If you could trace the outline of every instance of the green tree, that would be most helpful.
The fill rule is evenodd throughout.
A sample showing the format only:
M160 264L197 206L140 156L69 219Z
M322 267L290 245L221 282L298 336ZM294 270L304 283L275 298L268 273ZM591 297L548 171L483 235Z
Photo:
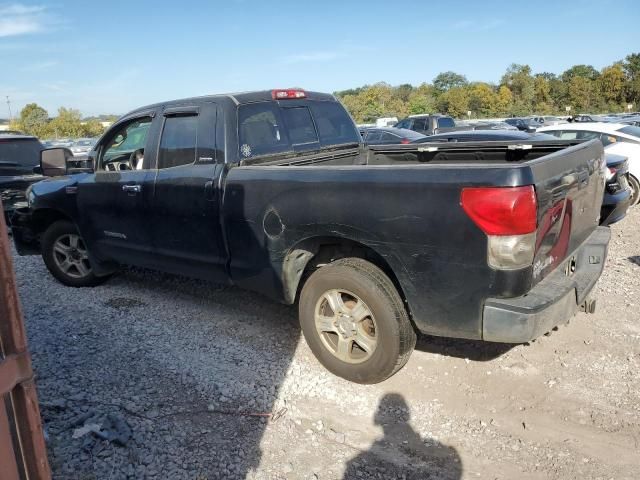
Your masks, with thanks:
M586 77L578 76L574 76L569 80L567 87L567 98L569 105L574 108L574 113L578 113L582 111L589 112L593 103L594 82Z
M597 81L598 88L600 93L600 98L610 105L614 105L621 106L625 101L625 97L626 77L621 63L617 63L603 69L602 72Z
M463 87L467 85L468 81L464 75L458 74L452 71L449 71L438 74L433 80L433 86L435 91L437 95L444 93L452 88L459 87Z
M574 77L580 77L588 79L593 81L597 79L600 75L598 71L593 66L580 64L573 66L564 72L562 73L561 77L564 82L567 83Z
M498 107L498 98L496 93L492 87L488 84L479 82L471 85L469 89L469 101L468 106L475 116L480 117L489 117L497 115Z
M40 137L44 135L48 120L48 114L46 110L35 103L28 104L21 110L19 119L16 125L17 129L22 131L28 134Z
M514 111L518 114L525 114L532 111L535 91L534 88L534 80L531 74L531 68L527 65L511 64L502 78L500 83L507 86L511 91L514 97Z
M499 115L508 115L512 113L513 95L510 89L503 85L498 88L497 96L496 101L496 113Z
M97 120L89 120L82 123L83 130L83 136L88 137L96 137L104 133L104 128L101 123Z
M50 137L70 137L75 138L84 136L84 128L82 124L80 111L73 109L69 109L61 106L58 111L58 116L51 120L47 126L47 131Z
M438 100L438 106L441 111L455 117L466 117L469 106L469 95L467 89L464 87L452 87L441 95Z

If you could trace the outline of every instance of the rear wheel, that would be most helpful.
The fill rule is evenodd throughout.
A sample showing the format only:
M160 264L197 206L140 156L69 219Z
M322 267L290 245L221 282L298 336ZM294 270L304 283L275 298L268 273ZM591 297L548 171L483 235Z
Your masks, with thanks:
M52 275L63 284L75 287L95 286L105 281L109 277L99 277L94 274L90 263L86 245L73 223L66 221L59 221L52 224L44 233L41 238L42 256L46 266Z
M631 198L630 203L632 206L637 204L640 199L640 182L637 178L632 175L629 175L629 183L631 190Z
M299 312L301 326L306 340L318 360L332 373L353 382L368 384L381 382L397 372L407 361L416 343L416 336L401 298L391 280L377 266L359 258L348 258L336 261L319 269L311 275L305 284L300 295Z

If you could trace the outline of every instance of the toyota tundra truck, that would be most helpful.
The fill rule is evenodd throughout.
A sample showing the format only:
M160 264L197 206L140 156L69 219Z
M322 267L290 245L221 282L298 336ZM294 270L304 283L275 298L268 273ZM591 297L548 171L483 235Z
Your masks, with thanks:
M596 304L589 295L603 269L610 235L608 227L598 227L605 182L603 146L597 141L578 142L555 139L537 142L503 141L456 144L428 143L364 147L354 121L333 95L294 89L280 89L169 101L137 109L119 119L100 139L82 168L73 167L71 152L58 148L41 152L41 171L48 178L29 187L26 206L13 216L14 239L19 254L40 254L54 278L71 287L97 286L124 265L133 265L250 289L285 304L297 304L302 331L316 358L333 373L356 383L379 383L398 371L409 359L418 333L495 342L520 343L529 341L567 321L579 310L591 312Z

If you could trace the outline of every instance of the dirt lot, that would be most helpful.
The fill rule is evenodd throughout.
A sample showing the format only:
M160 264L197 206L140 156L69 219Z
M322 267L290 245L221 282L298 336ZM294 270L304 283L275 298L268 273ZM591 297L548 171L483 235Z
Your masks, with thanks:
M69 289L50 278L39 257L14 257L47 432L50 461L56 478L83 479L155 478L342 479L376 478L511 479L640 479L640 206L632 214L614 229L606 271L597 287L598 309L595 315L578 314L571 323L529 345L515 347L423 337L407 366L389 381L375 386L357 386L330 375L317 363L300 335L295 309L275 304L248 292L146 271L129 270L96 289ZM96 427L114 436L103 440L90 431ZM261 415L276 412L272 419Z

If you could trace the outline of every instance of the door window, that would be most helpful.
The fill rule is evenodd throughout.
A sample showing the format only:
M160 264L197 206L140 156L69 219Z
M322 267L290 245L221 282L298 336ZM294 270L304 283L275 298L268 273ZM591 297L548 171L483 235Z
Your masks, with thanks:
M426 125L427 123L427 119L425 118L417 118L415 119L414 120L413 125L411 129L416 131L425 130L427 129Z
M121 126L109 136L101 151L99 162L99 169L107 171L136 170L141 170L149 167L144 161L144 153L148 132L152 122L152 117L145 117L133 120Z
M280 110L274 102L263 102L253 104L242 105L238 108L239 140L240 154L242 158L246 158L271 154L282 153L292 150L282 125Z
M452 118L448 117L442 117L438 119L438 128L451 128L455 127L455 124Z
M192 164L195 162L196 154L197 137L198 115L176 115L176 116L166 116L161 139L158 160L158 169L163 169Z

